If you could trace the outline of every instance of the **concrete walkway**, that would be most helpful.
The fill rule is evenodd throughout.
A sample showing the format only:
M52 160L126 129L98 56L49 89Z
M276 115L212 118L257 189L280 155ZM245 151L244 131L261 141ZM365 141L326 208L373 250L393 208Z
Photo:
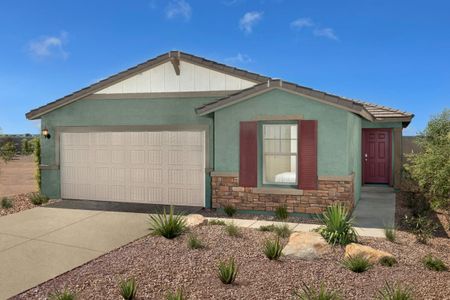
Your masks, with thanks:
M215 220L221 220L227 223L232 223L240 227L257 229L261 226L265 225L282 225L287 224L292 231L297 232L309 232L321 226L316 224L297 223L283 222L275 221L255 220L232 218L217 218L211 217L206 219ZM355 227L356 231L360 236L373 237L384 237L384 228L375 228L359 227Z
M141 237L149 233L147 224L148 214L116 212L38 207L18 213L6 216L0 218L0 299L6 299L87 262L101 255Z
M356 207L353 213L353 217L355 218L355 222L357 226L367 228L379 228L383 229L386 227L393 227L395 224L395 193L393 187L383 186L363 186L361 192L361 198Z

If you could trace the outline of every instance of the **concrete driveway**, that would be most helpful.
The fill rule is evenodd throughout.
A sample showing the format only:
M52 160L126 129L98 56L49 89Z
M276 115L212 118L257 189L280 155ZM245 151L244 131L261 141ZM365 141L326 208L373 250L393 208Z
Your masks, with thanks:
M147 225L148 214L136 213L118 212L38 207L18 213L6 216L0 218L0 299L8 298L87 262L101 255L141 237L149 233Z

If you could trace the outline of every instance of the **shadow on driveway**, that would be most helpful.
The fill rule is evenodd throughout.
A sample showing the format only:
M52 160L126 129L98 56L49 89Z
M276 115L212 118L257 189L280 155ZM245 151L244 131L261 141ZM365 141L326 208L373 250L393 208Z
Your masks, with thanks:
M151 214L160 213L164 211L169 212L170 206L168 205L156 204L152 204L121 202L104 201L86 200L80 200L64 199L44 206L44 207L55 208L72 209L89 210L102 211L123 212L140 213ZM179 213L189 214L198 212L202 209L201 207L185 206L174 206L174 210L176 214Z

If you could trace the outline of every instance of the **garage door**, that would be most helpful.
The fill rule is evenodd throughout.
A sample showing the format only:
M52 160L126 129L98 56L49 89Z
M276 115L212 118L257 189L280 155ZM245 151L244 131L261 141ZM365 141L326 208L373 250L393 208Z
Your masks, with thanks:
M172 132L161 131L157 132L100 132L78 133L61 133L60 140L61 190L62 199L79 199L111 201L200 206L204 206L205 191L204 186L205 155L204 132Z

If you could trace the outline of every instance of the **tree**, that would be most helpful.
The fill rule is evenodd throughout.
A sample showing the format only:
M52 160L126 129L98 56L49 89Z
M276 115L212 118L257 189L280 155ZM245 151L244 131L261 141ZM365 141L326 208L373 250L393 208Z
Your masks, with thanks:
M409 156L409 163L405 166L411 175L412 179L416 181L422 191L426 193L434 207L445 209L450 217L450 109L444 109L444 111L431 119L428 123L426 128L419 136L417 142L421 148L421 152L413 154Z
M12 160L16 153L16 148L15 144L11 141L9 141L5 143L0 147L0 157L5 163L11 160Z

